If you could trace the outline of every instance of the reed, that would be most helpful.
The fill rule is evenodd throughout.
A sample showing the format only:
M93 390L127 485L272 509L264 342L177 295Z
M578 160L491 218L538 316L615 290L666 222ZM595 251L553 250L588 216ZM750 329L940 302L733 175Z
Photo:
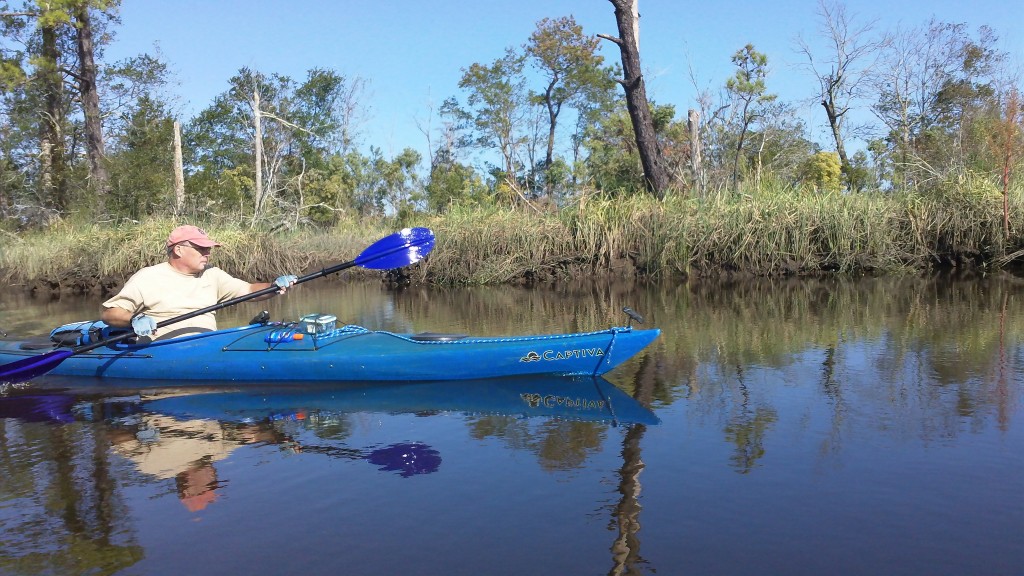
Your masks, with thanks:
M932 194L821 194L770 182L758 188L700 198L673 196L661 203L646 195L618 198L584 194L572 206L548 211L493 206L457 207L442 215L420 216L408 225L432 227L437 235L437 247L427 260L410 272L413 280L444 285L480 285L525 282L558 282L580 277L625 277L672 278L722 275L780 276L828 273L895 272L926 269L938 265L1000 266L1024 259L1024 228L1012 217L1009 236L1003 230L1001 196L986 183L955 182ZM105 280L120 282L140 267L163 260L163 240L176 221L156 218L129 224L61 223L43 232L5 233L0 258L0 277L10 285L31 285L42 280L60 288ZM394 232L396 224L386 219L347 222L330 230L299 229L272 233L218 222L204 226L224 245L215 252L214 263L238 277L263 281L284 273L300 273L357 256L371 241ZM1024 214L1024 187L1019 186L1010 193L1010 214Z
M179 223L170 219L154 218L140 222L113 225L105 224L60 223L42 232L7 234L0 255L0 278L11 286L37 287L44 282L52 290L88 291L103 283L119 284L138 269L166 260L165 243L168 232ZM211 263L239 277L254 281L268 280L285 273L298 274L355 257L368 245L366 239L387 236L386 223L368 220L325 231L302 230L291 232L268 233L240 226L191 222L205 228L222 246L215 251Z
M672 198L660 203L642 196L625 199L583 198L573 206L553 214L510 210L462 211L438 223L446 240L443 255L435 257L423 277L444 283L481 283L502 282L545 273L551 277L635 272L652 277L700 276L733 273L762 276L835 272L899 272L970 261L981 266L1024 246L1024 237L1018 227L1008 239L1002 232L998 198L965 193L934 196L875 194L809 194L793 189L777 189L742 195L717 195L702 199ZM1024 204L1018 191L1011 213L1024 211Z

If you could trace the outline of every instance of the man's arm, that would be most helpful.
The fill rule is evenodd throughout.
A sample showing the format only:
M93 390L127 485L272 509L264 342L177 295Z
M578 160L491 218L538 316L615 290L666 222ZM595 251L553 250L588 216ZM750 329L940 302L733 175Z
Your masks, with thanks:
M252 300L257 301L264 300L280 294L284 294L288 288L295 284L297 277L290 275L278 277L273 283L249 283L249 294L272 287L278 287L277 292L272 292Z
M251 293L266 289L274 285L271 283L251 283L249 292ZM253 299L253 301L258 301L265 300L277 295L277 292L273 292Z
M105 307L101 314L101 320L107 324L114 327L127 327L131 326L132 312L116 306L111 307Z

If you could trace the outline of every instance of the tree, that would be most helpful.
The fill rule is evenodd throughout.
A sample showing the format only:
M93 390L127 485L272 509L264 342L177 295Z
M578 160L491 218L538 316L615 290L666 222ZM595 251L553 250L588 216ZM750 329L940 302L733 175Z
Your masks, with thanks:
M844 5L823 0L819 0L819 31L829 42L831 53L818 62L809 45L802 40L798 41L801 50L808 60L808 65L819 84L818 98L825 111L831 132L848 184L852 187L851 163L846 151L847 115L856 103L865 95L873 68L886 41L884 37L880 39L870 38L874 21L858 27L852 23L853 18L847 15Z
M806 185L812 186L816 191L831 192L840 192L842 172L838 154L829 152L818 152L807 158L801 167L800 173L801 181Z
M596 119L588 131L585 144L589 153L584 163L588 179L597 189L607 193L614 194L647 188L638 185L644 181L644 175L631 120L624 103L620 101L618 107ZM651 104L651 120L658 146L662 150L663 166L668 174L673 170L679 172L686 170L689 164L689 153L685 126L674 121L675 109L672 105ZM682 177L678 179L680 187L684 185Z
M104 66L100 78L104 91L100 104L105 113L104 119L105 163L109 176L109 190L105 210L110 216L136 218L161 212L172 206L178 207L175 187L174 126L176 121L166 98L166 87L170 80L169 68L157 57L143 54Z
M59 212L65 212L69 203L67 166L64 140L67 102L62 65L67 35L57 12L43 12L36 5L27 3L19 10L11 10L5 2L0 8L0 30L6 42L0 58L5 111L10 127L7 166L18 167L26 177L23 181L33 187L38 204Z
M787 103L775 101L765 105L762 114L757 123L757 129L748 134L749 150L745 152L744 162L754 166L754 180L756 188L760 188L766 175L787 183L796 181L802 162L820 148L809 140L806 128L792 107Z
M410 215L423 198L421 194L421 184L416 170L422 159L421 155L412 148L405 148L402 152L389 161L382 159L376 166L377 171L381 174L382 194L386 205L385 212L404 217Z
M586 107L584 99L595 90L615 85L607 69L603 65L603 57L597 53L599 39L584 35L581 26L570 16L551 20L546 18L537 23L537 27L524 48L536 68L540 71L546 82L543 90L534 96L534 100L544 106L547 113L548 129L545 159L543 165L545 172L549 171L554 161L554 152L557 122L564 105L575 104L578 111ZM546 191L550 195L553 178L546 178Z
M49 201L51 207L61 213L66 212L69 206L64 138L65 102L63 80L60 73L60 53L57 46L58 33L55 25L41 22L39 28L42 45L37 67L38 88L42 91L44 106L39 130L40 190L44 201Z
M615 9L618 37L600 34L598 36L614 43L619 47L624 77L620 82L625 91L627 108L630 117L638 151L643 169L645 186L659 199L663 199L670 185L667 172L662 164L661 152L659 148L654 128L641 67L638 38L638 25L637 0L610 0Z
M272 214L281 215L282 211L290 211L292 221L312 204L320 206L316 220L331 221L329 213L344 208L338 204L353 196L336 188L345 185L333 172L344 170L353 145L352 140L361 81L351 81L330 70L312 69L301 84L277 74L267 75L244 67L230 82L231 87L191 122L186 131L189 144L192 194L204 196L225 208L241 199L234 195L241 194L254 225ZM257 176L252 171L258 157L260 166ZM260 119L260 135L256 134L256 118ZM257 142L261 149L257 157ZM246 168L249 176L240 170Z
M95 60L97 29L102 31L105 21L115 21L119 0L54 0L49 2L26 3L19 11L9 11L6 2L0 10L4 37L21 43L25 50L4 54L1 75L10 90L12 79L19 77L25 81L14 89L28 101L37 101L36 115L39 119L37 165L32 168L40 200L61 213L70 208L69 163L74 161L75 155L68 147L69 143L84 141L89 162L89 183L101 213L107 178L105 166L98 85L99 69ZM71 126L71 110L75 104L79 105L84 132L69 134L65 128ZM69 95L65 90L68 85L77 89Z
M482 149L498 149L503 164L498 179L506 181L520 196L519 183L523 165L520 154L527 141L525 126L529 111L528 93L523 72L525 56L517 53L514 49L508 48L503 56L488 66L475 63L464 69L459 84L460 89L468 91L465 109L454 99L447 100L441 107L441 115L454 119L456 127L468 129L470 135L459 144Z
M173 202L173 178L171 149L173 138L173 118L162 102L144 94L134 105L124 123L123 131L118 136L116 145L111 148L108 160L110 168L110 191L106 207L109 213L136 219L159 212L170 207Z
M977 40L971 38L963 24L947 24L931 20L925 28L896 34L884 53L884 64L879 69L876 86L879 96L872 110L888 129L887 144L898 186L913 187L944 178L949 170L965 168L967 160L963 152L973 150L964 139L979 111L989 106L995 94L996 78L1005 55L995 50L996 37L988 27L979 28Z
M482 204L488 199L488 188L474 169L459 162L451 153L451 149L443 149L434 154L434 161L431 166L429 180L424 189L428 207L432 211L436 213L443 213L454 205Z
M93 2L81 1L74 3L71 7L76 32L79 66L77 77L84 122L86 153L89 160L90 184L95 197L97 212L102 215L105 211L105 198L108 193L109 179L107 171L98 85L98 72L95 60L94 25L90 14L91 4L95 3L98 9L107 10L117 8L117 0L93 0Z
M732 56L732 61L738 68L733 77L727 80L726 89L732 99L738 128L732 174L733 187L737 186L740 162L743 155L745 139L751 125L763 115L763 107L776 99L775 95L766 94L767 56L756 51L751 43Z

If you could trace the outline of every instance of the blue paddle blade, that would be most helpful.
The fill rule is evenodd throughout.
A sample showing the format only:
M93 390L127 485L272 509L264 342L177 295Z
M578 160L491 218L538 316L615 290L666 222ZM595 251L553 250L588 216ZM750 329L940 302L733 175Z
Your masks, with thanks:
M68 357L74 354L74 349L67 348L56 350L46 354L30 357L0 366L0 383L18 383L33 379L50 371Z
M381 239L365 249L354 261L355 266L371 269L391 269L404 267L420 261L433 249L435 242L434 233L428 228L419 227L404 229L396 233Z

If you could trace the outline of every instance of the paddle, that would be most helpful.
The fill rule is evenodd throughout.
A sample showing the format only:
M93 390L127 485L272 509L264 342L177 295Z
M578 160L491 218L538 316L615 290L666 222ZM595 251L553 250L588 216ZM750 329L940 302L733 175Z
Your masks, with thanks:
M354 260L332 266L298 278L294 284L299 284L357 266L369 269L379 269L383 270L403 267L419 261L433 249L435 241L434 233L429 228L407 228L381 239L368 247ZM44 374L53 369L68 357L118 342L135 335L130 330L122 334L93 343L72 348L60 349L45 354L11 362L0 366L0 383L16 383L26 381ZM157 323L157 329L166 326L276 292L280 289L273 285L264 289Z

